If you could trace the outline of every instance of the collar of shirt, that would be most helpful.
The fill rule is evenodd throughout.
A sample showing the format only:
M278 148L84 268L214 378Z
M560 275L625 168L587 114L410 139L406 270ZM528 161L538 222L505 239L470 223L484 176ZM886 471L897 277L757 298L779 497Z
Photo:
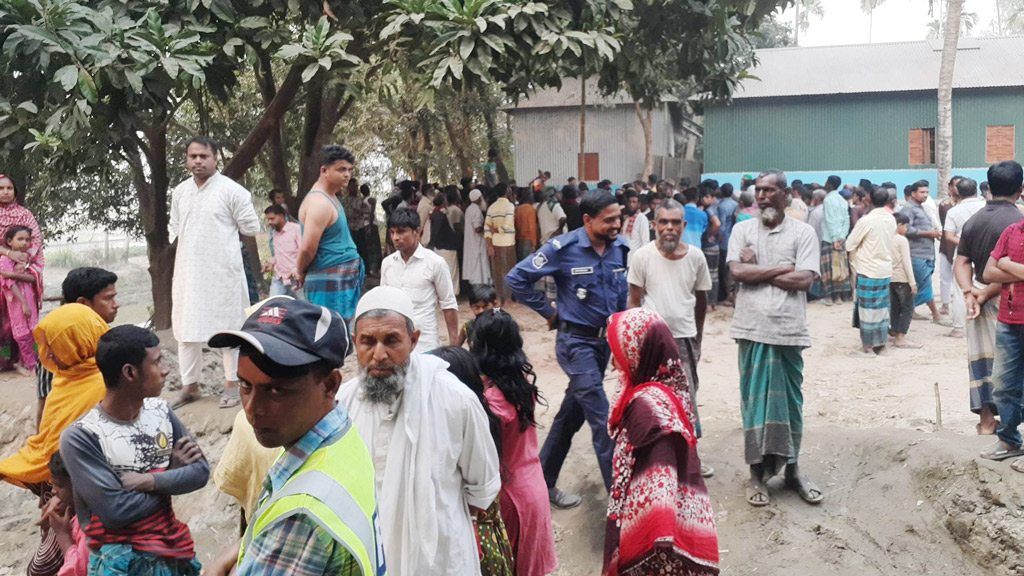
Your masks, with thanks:
M263 482L263 493L260 499L260 503L267 497L281 489L287 480L293 475L312 453L321 447L337 440L349 424L349 416L344 407L339 404L324 417L292 446L284 452L271 468Z

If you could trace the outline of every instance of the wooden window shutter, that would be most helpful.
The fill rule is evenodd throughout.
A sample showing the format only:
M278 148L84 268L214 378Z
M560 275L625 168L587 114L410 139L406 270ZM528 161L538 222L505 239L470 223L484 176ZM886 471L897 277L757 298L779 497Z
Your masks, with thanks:
M1015 156L1015 125L998 125L996 126L987 126L986 131L986 163L991 164L1008 160L1014 160Z
M586 153L579 155L578 162L582 160L582 179L580 180L593 183L601 180L600 176L599 157L599 153Z
M911 165L929 165L935 163L934 157L935 149L935 128L914 128L909 130L908 163Z

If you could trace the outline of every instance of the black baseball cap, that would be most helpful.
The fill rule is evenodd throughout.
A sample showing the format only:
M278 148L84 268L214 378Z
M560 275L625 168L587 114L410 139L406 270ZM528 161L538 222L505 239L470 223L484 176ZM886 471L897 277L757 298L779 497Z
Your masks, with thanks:
M229 348L247 344L276 364L289 367L303 366L323 360L333 367L341 367L349 351L350 341L346 324L337 312L318 305L279 295L263 301L244 323L241 330L218 332L209 341L210 348Z

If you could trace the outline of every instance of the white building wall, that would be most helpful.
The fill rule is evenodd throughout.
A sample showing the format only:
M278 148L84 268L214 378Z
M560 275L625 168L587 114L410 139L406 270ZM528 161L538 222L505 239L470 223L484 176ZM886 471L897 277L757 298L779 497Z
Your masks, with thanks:
M551 171L553 184L558 187L564 185L570 176L578 177L578 165L580 116L578 107L568 108L526 109L512 110L514 138L515 178L519 185L524 185L535 177L538 170ZM643 173L644 146L643 131L633 105L611 107L588 107L586 121L586 153L599 153L600 179L608 179L617 185L634 180ZM652 155L672 155L671 122L667 109L663 107L654 111L652 122L653 132ZM598 181L587 181L592 186Z

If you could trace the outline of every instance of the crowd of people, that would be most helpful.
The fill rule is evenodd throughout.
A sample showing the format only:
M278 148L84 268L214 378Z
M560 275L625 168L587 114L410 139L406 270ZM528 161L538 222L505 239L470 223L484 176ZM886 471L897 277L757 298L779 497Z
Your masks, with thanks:
M10 327L26 373L39 361L40 414L37 431L18 453L0 462L0 479L31 491L40 500L42 539L29 567L30 575L192 575L200 572L191 532L175 515L170 496L192 493L213 480L241 509L240 539L207 565L204 573L542 576L558 569L551 510L578 507L582 497L557 486L575 434L588 424L597 466L608 494L603 569L605 575L718 574L719 546L706 479L715 472L699 458L699 364L707 311L717 305L734 306L730 335L737 343L747 502L755 508L771 504L770 478L815 505L826 495L801 469L803 350L811 346L806 311L810 299L832 307L853 301L853 322L862 337L852 356L868 359L918 345L907 338L915 306L928 305L931 319L968 338L971 409L980 415L978 432L998 437L980 456L996 460L1022 456L1021 308L1012 295L1024 275L1024 216L1018 208L1024 173L1015 161L993 165L983 186L964 176L950 181L950 200L935 206L924 181L906 187L902 205L891 183L846 185L833 175L822 185L791 182L777 169L742 179L737 199L730 183L651 180L590 188L573 180L556 190L545 172L525 187L491 181L458 187L403 181L382 205L388 231L382 244L368 190L353 184L354 156L341 146L324 146L319 177L293 217L288 198L274 192L265 213L271 239L271 296L254 304L249 296L240 241L260 228L250 192L217 171L219 148L207 138L194 138L185 147L191 176L173 191L170 224L178 241L174 280L174 330L183 389L175 404L160 398L168 372L157 336L137 326L109 327L117 315L116 275L97 268L75 269L63 281L63 306L38 319L38 231L8 218L0 260L4 307L22 314ZM242 405L215 471L175 411L198 397L204 347L222 351L225 383L220 406ZM513 301L539 314L556 333L554 356L569 381L543 444L538 443L538 406L546 406L518 322L508 309ZM955 287L936 307L931 289L936 259ZM612 400L605 395L604 376L610 361L619 375ZM464 294L475 317L460 325L457 297ZM343 383L340 369L348 359L359 366L355 378ZM0 176L0 204L17 193ZM380 286L362 293L367 274L379 276Z

